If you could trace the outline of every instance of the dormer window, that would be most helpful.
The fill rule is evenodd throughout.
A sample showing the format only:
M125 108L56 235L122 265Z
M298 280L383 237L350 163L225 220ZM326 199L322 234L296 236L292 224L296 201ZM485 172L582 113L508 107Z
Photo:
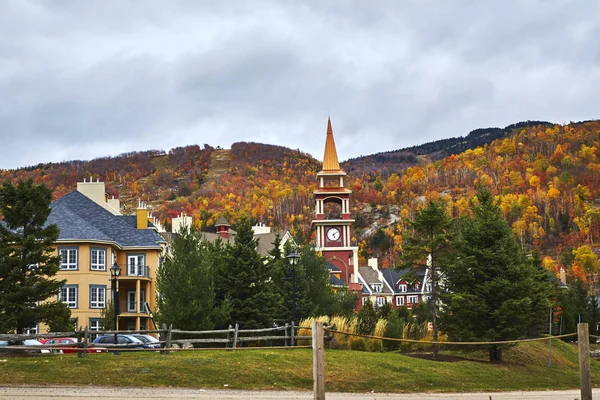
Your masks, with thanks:
M381 293L382 291L382 284L372 284L373 291L376 293Z
M407 292L407 285L402 283L401 283L399 284L398 285L398 290L401 292Z

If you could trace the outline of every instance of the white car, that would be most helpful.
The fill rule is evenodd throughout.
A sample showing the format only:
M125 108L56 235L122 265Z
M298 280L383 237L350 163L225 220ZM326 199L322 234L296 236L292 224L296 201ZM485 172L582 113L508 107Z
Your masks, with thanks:
M43 346L43 344L39 341L35 339L25 339L27 340L17 341L0 341L0 347L21 346ZM37 349L33 352L45 353L49 353L52 352L48 349L45 349L41 348L43 349Z

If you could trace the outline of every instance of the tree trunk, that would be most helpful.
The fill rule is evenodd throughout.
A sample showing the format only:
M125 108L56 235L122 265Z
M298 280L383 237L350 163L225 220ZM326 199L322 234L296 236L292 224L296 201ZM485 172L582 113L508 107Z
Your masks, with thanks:
M490 362L501 361L502 361L502 348L496 345L494 345L489 348L489 358Z

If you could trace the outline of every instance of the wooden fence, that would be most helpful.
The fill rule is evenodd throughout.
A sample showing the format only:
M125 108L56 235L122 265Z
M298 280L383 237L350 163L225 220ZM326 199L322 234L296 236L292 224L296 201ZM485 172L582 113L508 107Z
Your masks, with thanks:
M0 341L22 341L28 339L44 339L69 337L77 339L78 356L87 358L87 349L90 347L92 336L119 334L151 334L158 335L161 353L168 354L174 350L186 350L194 348L194 345L200 345L205 348L226 348L233 349L245 346L249 343L258 343L262 344L269 343L269 347L297 347L298 341L310 342L312 338L310 332L313 327L300 327L286 322L285 326L259 329L239 329L239 324L231 325L226 329L220 330L195 331L181 330L163 324L162 329L152 330L123 331L105 330L90 331L87 326L82 330L71 332L61 332L38 334L0 334ZM116 351L155 351L160 350L155 348L137 348L139 344L101 344L94 345ZM0 346L0 351L44 349L58 350L65 345L52 344L39 346ZM333 342L333 332L326 332L325 341Z

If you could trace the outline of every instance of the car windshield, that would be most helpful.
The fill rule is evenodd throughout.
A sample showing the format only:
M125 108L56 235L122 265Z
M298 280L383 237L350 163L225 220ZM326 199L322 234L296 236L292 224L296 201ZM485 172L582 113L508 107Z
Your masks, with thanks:
M144 343L158 343L159 341L159 340L150 335L134 335L135 337Z

